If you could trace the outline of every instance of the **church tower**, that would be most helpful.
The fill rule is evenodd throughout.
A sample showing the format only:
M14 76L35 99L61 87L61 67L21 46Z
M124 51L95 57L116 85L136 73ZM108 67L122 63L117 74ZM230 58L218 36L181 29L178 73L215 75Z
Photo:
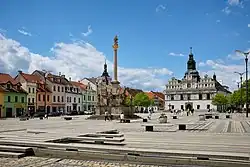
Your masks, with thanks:
M188 80L192 80L198 82L199 82L200 78L199 73L196 69L196 62L194 58L193 52L192 51L192 47L190 47L189 60L188 58L187 65L187 70L185 74L184 79Z

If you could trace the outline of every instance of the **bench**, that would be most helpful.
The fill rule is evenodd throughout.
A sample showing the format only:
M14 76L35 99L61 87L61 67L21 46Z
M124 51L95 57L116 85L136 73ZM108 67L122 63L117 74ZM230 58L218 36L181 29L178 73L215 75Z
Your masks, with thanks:
M65 120L72 120L72 117L64 117Z
M126 123L130 123L130 120L129 119L125 119L124 122Z
M145 126L145 131L152 131L150 132L154 131L154 129L153 131L154 127L159 126L157 127L162 127L173 126L173 124L146 124L141 126Z
M204 114L200 114L199 117L200 122L201 121L205 121L205 115Z
M187 127L187 125L191 125L198 126L202 125L205 123L199 124L201 123L180 123L178 124L179 130L188 130Z
M212 114L205 114L205 118L208 119L212 118Z
M219 119L219 115L215 115L215 119Z
M227 113L226 118L230 118L232 117L228 114Z
M173 115L173 119L177 119L177 115Z
M143 122L147 122L147 119L143 119Z
M39 117L40 120L43 120L43 117Z

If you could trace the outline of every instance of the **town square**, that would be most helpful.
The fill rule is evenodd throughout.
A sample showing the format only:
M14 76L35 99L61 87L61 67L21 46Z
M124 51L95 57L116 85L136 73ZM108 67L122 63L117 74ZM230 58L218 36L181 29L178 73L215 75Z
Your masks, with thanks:
M250 41L249 30L250 0L201 1L151 1L104 1L53 1L11 2L3 0L0 6L0 167L166 167L250 167L250 121L249 112L250 92L249 71Z

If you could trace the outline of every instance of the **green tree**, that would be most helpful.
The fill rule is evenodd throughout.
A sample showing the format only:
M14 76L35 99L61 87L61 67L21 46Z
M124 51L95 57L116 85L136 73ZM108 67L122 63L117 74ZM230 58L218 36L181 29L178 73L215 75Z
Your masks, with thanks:
M141 92L137 94L136 95L134 98L134 105L139 106L147 107L151 105L152 104L152 100L150 100L148 96L143 92Z
M215 95L212 99L212 104L217 106L217 110L220 111L225 110L227 105L228 104L230 100L228 96L226 96L223 94L221 93L219 93Z
M129 96L127 96L125 100L125 105L127 106L131 106L131 97ZM134 104L134 99L132 97L132 107Z

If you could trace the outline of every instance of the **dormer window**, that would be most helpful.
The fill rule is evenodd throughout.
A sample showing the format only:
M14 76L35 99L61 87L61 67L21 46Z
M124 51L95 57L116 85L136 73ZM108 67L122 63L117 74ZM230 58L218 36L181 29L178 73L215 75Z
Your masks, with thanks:
M7 89L11 89L9 88L11 87L9 83L7 85Z

